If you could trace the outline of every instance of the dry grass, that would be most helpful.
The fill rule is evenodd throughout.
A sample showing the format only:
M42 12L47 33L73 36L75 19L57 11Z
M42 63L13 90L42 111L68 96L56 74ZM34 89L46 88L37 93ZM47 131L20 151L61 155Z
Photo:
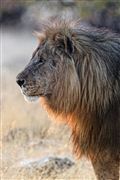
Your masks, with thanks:
M37 104L26 103L23 98L15 81L16 74L19 72L19 67L15 69L14 65L10 67L3 67L3 74L2 81L3 79L2 88L2 127L1 131L2 143L1 142L2 148L2 156L1 179L4 180L6 179L11 180L15 179L16 180L26 180L30 179L34 180L43 179L47 180L58 179L63 179L67 180L67 179L93 180L95 179L93 171L90 163L83 158L81 161L77 161L72 155L71 145L70 140L70 131L65 125L50 121L46 113L41 107L39 103ZM48 173L44 178L39 168L29 169L20 168L19 166L20 162L26 159L35 159L40 158L47 157L49 156L68 157L72 159L76 163L71 168L60 173L58 173L53 167L52 173ZM43 170L47 173L47 168Z

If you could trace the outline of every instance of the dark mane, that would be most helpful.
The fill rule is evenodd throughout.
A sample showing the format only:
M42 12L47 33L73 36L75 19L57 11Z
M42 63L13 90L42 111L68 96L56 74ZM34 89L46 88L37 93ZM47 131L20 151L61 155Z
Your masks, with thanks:
M94 155L96 155L101 151L105 149L109 149L113 154L118 152L120 148L119 137L119 128L120 120L118 120L119 115L120 95L120 38L117 34L113 34L108 31L88 29L82 29L76 25L72 22L61 21L57 21L50 25L45 28L44 33L47 38L54 42L54 41L59 40L58 44L60 45L66 37L66 42L70 52L70 57L74 60L75 67L79 82L76 86L77 91L76 95L77 97L76 108L68 115L66 114L68 124L72 124L72 137L74 144L74 149L78 156L85 154L89 155L91 152L95 152ZM60 103L58 102L65 101L66 97L61 100L61 94L60 96L60 100L58 96L55 104L55 102L48 103L51 110L55 115L56 113L59 118L60 114L58 112L60 108ZM65 105L66 106L61 105L63 111L67 112L64 108L68 109L70 103L72 108L71 98ZM64 56L66 54L65 47L62 46L63 49L62 52ZM58 111L55 111L55 106L57 107ZM66 85L60 85L64 87ZM57 40L56 35L58 38ZM55 48L56 50L56 43Z

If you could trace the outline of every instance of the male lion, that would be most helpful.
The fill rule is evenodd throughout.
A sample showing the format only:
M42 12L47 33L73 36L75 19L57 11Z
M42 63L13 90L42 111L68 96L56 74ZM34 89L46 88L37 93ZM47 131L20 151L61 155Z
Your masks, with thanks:
M40 97L41 101L44 105L47 111L56 118L64 120L70 127L72 131L72 138L74 146L74 151L79 158L83 155L87 156L92 162L96 175L99 180L118 180L119 178L120 131L120 36L103 30L84 29L79 26L78 23L68 22L64 20L60 20L51 23L46 26L38 36L39 38L39 44L26 68L17 76L17 82L21 88L24 96L30 100L34 100Z

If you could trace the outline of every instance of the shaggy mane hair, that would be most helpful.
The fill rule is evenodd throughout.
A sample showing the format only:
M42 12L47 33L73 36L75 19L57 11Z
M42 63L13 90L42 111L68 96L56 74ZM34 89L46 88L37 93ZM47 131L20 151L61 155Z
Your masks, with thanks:
M44 43L46 41L51 43L51 49L53 49L53 53L59 53L60 57L63 58L67 62L71 61L74 71L66 68L67 78L64 82L67 84L61 84L62 82L58 82L57 89L53 90L54 98L48 101L47 99L43 98L42 100L45 106L49 113L53 114L55 118L62 119L71 127L72 131L72 138L74 145L74 151L79 157L83 155L91 156L94 158L100 153L108 151L112 154L119 154L120 148L120 36L104 30L99 30L87 29L80 27L78 23L68 21L58 20L60 21L55 21L44 26L43 30L38 36L40 40L40 43ZM64 78L64 74L61 74L61 79ZM69 87L67 82L69 79ZM63 94L63 89L67 89L65 90Z

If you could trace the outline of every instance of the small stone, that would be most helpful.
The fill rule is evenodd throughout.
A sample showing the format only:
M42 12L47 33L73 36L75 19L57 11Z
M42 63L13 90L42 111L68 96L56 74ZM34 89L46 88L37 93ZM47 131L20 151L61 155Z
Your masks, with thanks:
M41 175L41 177L49 177L51 175L55 175L59 173L63 173L64 172L75 164L73 161L66 157L65 158L55 157L44 157L46 158L38 159L24 159L23 162L22 160L18 166L21 167L19 168L25 172L26 170L28 175L30 173L31 177L33 175L31 174L36 174L36 173Z

